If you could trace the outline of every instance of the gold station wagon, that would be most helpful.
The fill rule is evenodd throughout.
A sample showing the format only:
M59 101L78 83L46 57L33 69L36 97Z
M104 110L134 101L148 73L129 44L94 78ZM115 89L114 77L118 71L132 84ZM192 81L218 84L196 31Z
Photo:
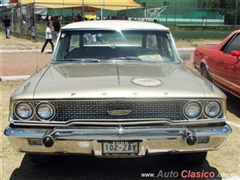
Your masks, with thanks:
M207 151L219 149L223 145L231 131L230 127L226 123L226 96L214 85L196 72L184 65L184 59L190 58L187 54L179 57L170 29L161 25L147 22L104 20L71 23L62 28L55 47L54 53L50 62L24 82L12 95L10 99L10 107L9 124L4 133L17 151L27 153L34 165L47 162L49 155L74 154L86 154L98 157L121 158L141 157L152 154L178 153L183 155L185 162L194 165L198 165L205 161Z

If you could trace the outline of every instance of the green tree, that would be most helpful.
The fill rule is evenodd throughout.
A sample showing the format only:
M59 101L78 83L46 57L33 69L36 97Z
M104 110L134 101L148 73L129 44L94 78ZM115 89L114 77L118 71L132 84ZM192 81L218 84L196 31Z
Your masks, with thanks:
M203 8L212 9L216 8L220 8L220 0L205 0L203 4Z
M240 16L240 0L205 0L203 3L202 7L206 9L208 11L216 11L216 9L219 13L228 17L234 17L236 14L236 4L237 2L238 9L237 14L238 12L238 16Z
M236 7L236 1L238 4L238 11L240 7L239 8L240 0L205 0L203 3L202 7L204 8L211 9L235 9Z
M240 0L226 0L226 8L231 9L236 9L236 3L238 3L237 7L238 5L238 15L240 15L240 5L239 7L240 3ZM227 14L231 16L234 16L236 12L237 11L228 11Z

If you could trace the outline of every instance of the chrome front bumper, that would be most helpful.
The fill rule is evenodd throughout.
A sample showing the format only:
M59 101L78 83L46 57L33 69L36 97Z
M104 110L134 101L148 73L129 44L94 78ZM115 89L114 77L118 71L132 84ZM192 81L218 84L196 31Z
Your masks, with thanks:
M66 154L92 154L96 156L108 156L108 154L103 154L102 142L126 142L130 141L139 142L138 153L134 156L143 156L147 154L160 153L170 153L193 152L215 150L220 148L224 143L228 136L231 132L231 128L227 125L222 125L224 126L187 128L186 126L172 126L164 127L158 126L144 127L120 127L116 128L106 127L57 127L52 129L26 128L8 126L5 130L4 134L7 136L12 145L17 151L31 153ZM118 154L114 154L114 156L118 156Z

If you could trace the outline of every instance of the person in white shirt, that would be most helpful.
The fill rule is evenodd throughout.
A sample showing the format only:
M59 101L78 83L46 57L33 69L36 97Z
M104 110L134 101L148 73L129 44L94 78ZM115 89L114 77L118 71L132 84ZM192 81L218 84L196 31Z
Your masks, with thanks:
M50 43L52 48L52 53L54 50L54 45L52 41L52 36L51 23L49 22L47 22L47 27L45 33L45 42L42 48L41 53L44 53L44 50L46 46L48 43L49 42Z
M96 44L97 40L96 39L96 34L92 34L91 36L91 40L92 44Z

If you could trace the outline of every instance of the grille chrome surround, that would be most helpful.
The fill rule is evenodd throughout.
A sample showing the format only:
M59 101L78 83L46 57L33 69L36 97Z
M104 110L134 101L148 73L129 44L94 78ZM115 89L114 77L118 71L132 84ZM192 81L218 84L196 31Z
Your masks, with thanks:
M159 99L150 100L138 99L109 100L103 99L105 100L50 100L49 103L53 105L57 111L55 117L50 121L53 123L64 123L72 121L72 120L80 122L86 120L99 121L114 121L112 122L123 121L121 122L132 120L166 120L175 121L188 120L184 115L183 110L184 106L190 101L194 101L191 99ZM120 115L112 115L107 112L116 110L131 110L130 114ZM30 101L32 106L35 107L42 101L37 100L35 101ZM210 100L197 100L203 106ZM197 119L210 119L204 115L203 111L201 115ZM35 116L29 120L32 122L41 121ZM15 115L11 118L15 122L19 120ZM223 111L218 118L219 119L224 117ZM223 106L222 100L218 102ZM18 103L19 101L14 102Z
M74 101L50 102L57 108L57 112L58 116L53 121L66 121L70 119L138 119L155 118L159 119L160 118L164 118L173 120L184 119L184 117L181 112L182 112L182 106L187 102L182 100L176 101L177 100L171 101L140 101L120 100L118 101L105 100L101 101ZM112 111L117 109L132 110L128 115L123 115L119 116L115 115L111 115L106 111Z

